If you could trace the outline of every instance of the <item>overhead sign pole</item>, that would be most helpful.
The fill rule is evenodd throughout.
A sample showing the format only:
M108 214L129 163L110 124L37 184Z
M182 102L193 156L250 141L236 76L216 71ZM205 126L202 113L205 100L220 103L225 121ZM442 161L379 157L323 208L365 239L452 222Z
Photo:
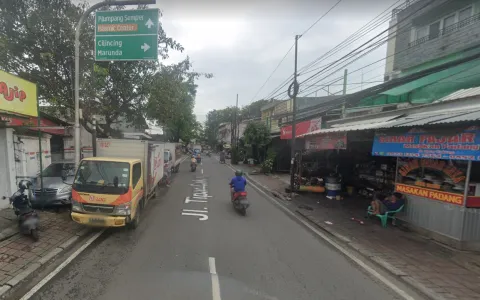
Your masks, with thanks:
M75 163L77 167L80 160L80 122L79 99L79 92L80 72L79 68L80 46L80 35L82 26L85 18L92 12L101 7L109 5L111 6L116 5L140 5L155 4L156 0L108 0L95 4L85 11L83 15L81 16L76 28L75 37L75 81L74 79L75 84L74 88L75 92ZM157 27L158 25L158 13L157 15Z

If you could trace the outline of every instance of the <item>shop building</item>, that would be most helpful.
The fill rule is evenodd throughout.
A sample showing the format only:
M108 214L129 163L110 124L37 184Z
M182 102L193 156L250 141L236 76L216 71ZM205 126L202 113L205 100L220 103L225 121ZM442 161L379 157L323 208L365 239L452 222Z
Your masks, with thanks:
M333 147L338 148L336 161L343 162L347 167L337 166L338 173L355 174L345 181L347 185L353 185L358 192L367 184L375 191L389 192L398 191L406 196L405 210L398 216L406 226L423 233L437 240L457 248L479 250L480 246L480 162L480 88L473 88L455 92L432 103L411 108L353 118L327 122L327 128L304 134L306 148L318 150ZM332 134L336 135L338 144L332 144ZM338 140L338 134L345 134L346 140Z

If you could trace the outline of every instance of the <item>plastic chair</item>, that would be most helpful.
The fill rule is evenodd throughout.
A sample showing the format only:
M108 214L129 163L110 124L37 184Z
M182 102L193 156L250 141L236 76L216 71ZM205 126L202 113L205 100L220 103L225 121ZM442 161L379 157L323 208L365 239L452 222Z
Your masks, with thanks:
M383 214L375 214L375 216L379 217L381 221L382 227L387 227L387 223L388 219L392 219L392 224L395 225L396 219L396 214L402 211L404 207L404 205L403 204L400 208L394 211L388 211ZM367 211L367 215L369 216L373 215L373 210L371 206L368 206Z

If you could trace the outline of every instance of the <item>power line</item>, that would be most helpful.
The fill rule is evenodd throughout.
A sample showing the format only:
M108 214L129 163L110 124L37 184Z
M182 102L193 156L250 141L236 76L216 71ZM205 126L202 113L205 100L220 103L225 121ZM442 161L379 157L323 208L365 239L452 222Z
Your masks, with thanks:
M391 39L399 34L392 36L391 32L388 36L387 36L378 41L364 49L358 50L363 47L392 28L397 25L393 25L365 43L360 46L341 58L331 63L331 65L311 76L299 84L308 82L312 80L329 69L334 65L339 64L343 60L349 59L349 56L361 55L355 58L349 62L345 64L340 68L319 80L315 82L315 84L325 79L339 71L342 68L356 61L364 56L369 53L373 51ZM431 0L418 10L407 16L403 19L409 18L425 7L431 4L435 0ZM398 29L393 33L398 33L402 29L410 25L409 24L405 24ZM372 47L375 47L369 50L365 53L360 53ZM409 49L405 49L395 53L394 55ZM378 61L380 61L392 56L392 55L385 57ZM442 4L444 4L453 0L450 0ZM403 20L398 22L399 23L403 22ZM363 68L361 68L356 70L357 71Z
M397 4L403 0L398 0L381 13L371 20L365 24L365 25L342 42L329 51L300 69L298 74L301 75L303 70L308 70L312 66L319 62L323 58L327 58L348 46L359 38L363 36L367 33L371 31L373 25L375 29L378 24L379 26L379 21L376 19L380 19L380 24L382 24L390 18L390 9ZM268 94L267 99L276 97L271 97L274 95L284 87L288 85L293 76L293 73L282 83L271 92ZM368 30L366 33L362 32ZM384 18L387 17L387 19Z
M264 83L252 98L250 102L252 102L258 94L268 82L269 80L277 70L291 51L295 45L295 42L290 48L282 59ZM322 15L309 27L299 36L301 37L304 35L311 29L321 20L337 6L342 0L338 0L329 10Z
M300 73L307 70L319 62L329 57L350 45L357 40L372 31L372 29L377 28L379 25L384 23L390 19L390 9L402 0L398 0L374 18L368 22L358 30L332 49L327 52L305 66L300 69Z
M252 102L259 93L268 82L269 80L274 74L286 58L288 55L292 50L295 44L292 44L292 45L284 56L281 60L277 65L276 67L271 73L267 79L255 94L252 98L250 102Z
M338 0L332 7L321 16L308 28L299 36L301 37L303 36L311 29L321 20L341 2L343 0Z

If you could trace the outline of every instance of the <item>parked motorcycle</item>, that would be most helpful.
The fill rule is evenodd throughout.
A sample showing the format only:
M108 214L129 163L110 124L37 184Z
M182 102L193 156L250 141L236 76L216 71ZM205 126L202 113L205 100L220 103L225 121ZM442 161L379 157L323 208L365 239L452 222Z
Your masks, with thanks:
M249 202L247 198L247 192L246 191L242 192L232 193L232 196L231 200L234 207L242 216L246 216L246 211L249 206Z
M23 234L30 234L36 242L39 238L38 227L39 221L39 217L36 211L32 207L30 200L32 197L31 182L25 180L21 180L19 184L19 190L15 193L9 198L8 198L13 207L14 211L17 216L20 230ZM8 199L5 196L1 199Z

